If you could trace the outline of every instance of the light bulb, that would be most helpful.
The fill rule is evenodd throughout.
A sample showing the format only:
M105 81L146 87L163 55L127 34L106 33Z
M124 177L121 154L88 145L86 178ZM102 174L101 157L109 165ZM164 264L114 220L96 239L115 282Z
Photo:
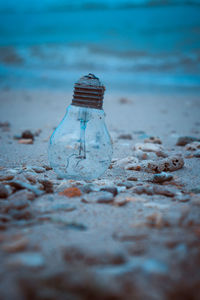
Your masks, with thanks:
M91 74L83 77L75 84L73 97L71 105L68 106L65 116L53 133L50 139L48 151L49 162L54 171L62 178L78 180L89 180L97 178L106 171L110 164L112 156L112 143L105 122L105 114L102 108L103 102L103 97L105 88L101 83L98 78Z

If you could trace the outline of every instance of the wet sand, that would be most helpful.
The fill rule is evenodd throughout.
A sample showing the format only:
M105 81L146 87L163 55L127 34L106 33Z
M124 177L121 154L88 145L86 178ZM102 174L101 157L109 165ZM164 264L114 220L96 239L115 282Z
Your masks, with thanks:
M0 126L0 172L1 183L7 188L7 196L0 199L0 265L0 294L2 299L198 299L200 295L200 182L200 158L196 154L199 150L187 150L187 146L176 146L177 140L182 136L190 136L200 139L200 101L197 94L144 93L128 94L116 92L107 92L105 96L104 107L108 129L112 138L114 150L113 157L116 161L101 179L88 182L67 181L59 179L52 170L48 170L47 151L49 137L64 115L66 107L71 103L72 92L53 90L15 90L1 90L1 98L0 123L9 122L10 126ZM174 178L161 184L152 182L154 173L149 170L128 170L126 164L120 166L116 164L120 159L132 156L137 158L136 165L140 166L148 160L152 160L152 150L142 153L148 156L146 160L142 160L138 153L133 150L134 146L151 136L159 137L162 144L154 144L163 147L162 151L167 157L160 157L154 153L153 160L158 162L162 159L167 159L174 155L181 154L185 165L176 171L169 172ZM41 129L40 134L34 138L33 144L20 144L19 140L12 138L28 129L33 133ZM82 196L69 198L58 193L74 186L81 191ZM21 187L16 181L23 182L32 186ZM104 187L108 193L100 191ZM36 187L36 192L30 187Z

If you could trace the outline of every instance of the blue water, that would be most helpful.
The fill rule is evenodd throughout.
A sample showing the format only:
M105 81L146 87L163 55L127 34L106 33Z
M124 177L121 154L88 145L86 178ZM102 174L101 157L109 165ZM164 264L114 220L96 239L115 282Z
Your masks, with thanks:
M200 1L153 1L139 1L135 0L123 1L64 1L47 0L30 2L25 0L21 1L8 0L0 3L0 74L1 86L39 86L70 87L73 81L82 74L93 72L100 76L112 89L121 88L133 90L139 88L163 87L175 89L188 89L195 90L200 88Z

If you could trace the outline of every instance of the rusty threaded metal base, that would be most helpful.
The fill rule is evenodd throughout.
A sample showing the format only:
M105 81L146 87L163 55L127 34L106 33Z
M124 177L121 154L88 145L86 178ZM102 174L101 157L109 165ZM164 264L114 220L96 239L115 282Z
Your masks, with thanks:
M83 77L76 83L75 84L74 89L74 93L72 101L72 105L84 107L86 107L98 109L102 109L103 103L103 99L105 88L100 82L98 78L95 75L91 74L87 74L89 75Z

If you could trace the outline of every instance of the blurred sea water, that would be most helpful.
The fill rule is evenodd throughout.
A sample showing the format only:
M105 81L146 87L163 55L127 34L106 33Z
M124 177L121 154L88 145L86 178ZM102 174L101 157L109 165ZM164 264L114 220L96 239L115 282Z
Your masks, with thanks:
M156 89L163 90L191 91L200 92L200 1L167 1L133 0L126 1L120 0L116 1L112 0L93 1L81 0L68 1L64 0L36 0L32 2L27 0L8 0L4 2L0 0L0 87L25 87L72 88L73 83L82 75L92 72L101 78L108 88L116 90L126 90L131 91Z

